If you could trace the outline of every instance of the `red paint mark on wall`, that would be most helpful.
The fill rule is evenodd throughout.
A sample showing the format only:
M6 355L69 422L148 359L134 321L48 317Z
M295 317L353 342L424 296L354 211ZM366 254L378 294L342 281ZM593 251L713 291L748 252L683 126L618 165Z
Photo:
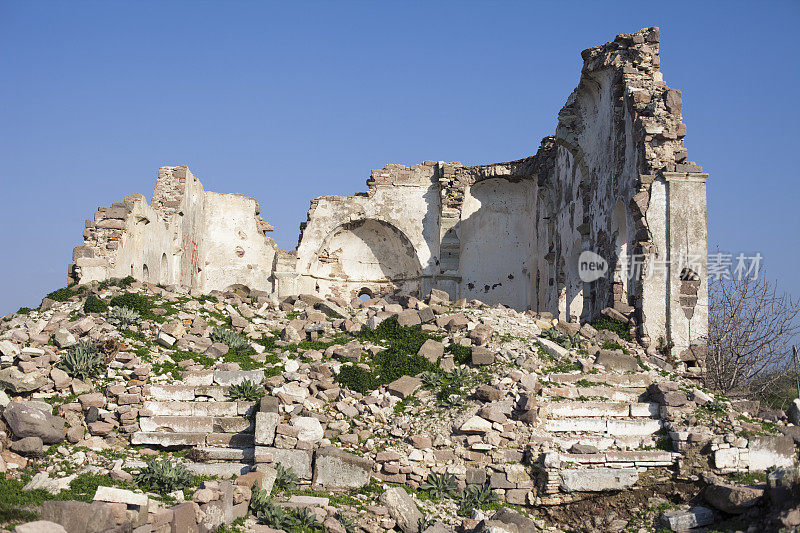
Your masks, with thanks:
M197 242L188 235L184 235L182 245L181 265L180 274L180 281L181 285L193 287L199 270L199 255ZM189 278L188 283L185 277L188 273Z

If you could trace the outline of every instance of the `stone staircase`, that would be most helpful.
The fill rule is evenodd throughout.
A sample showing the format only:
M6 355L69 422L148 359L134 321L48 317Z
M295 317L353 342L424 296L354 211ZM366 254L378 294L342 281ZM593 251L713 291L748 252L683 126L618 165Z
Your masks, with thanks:
M616 374L610 373L588 373L552 374L545 376L542 394L547 401L539 410L538 441L542 443L541 461L545 474L545 493L550 494L561 492L606 490L626 488L638 481L638 474L648 468L670 466L676 462L680 454L658 448L666 438L660 414L660 405L647 400L647 389L653 378L647 373Z
M247 379L261 384L264 379L263 371L234 371L206 370L183 372L182 384L152 384L144 388L144 401L139 414L140 430L132 435L131 444L136 445L146 445L167 448L192 447L190 458L199 463L229 463L232 470L254 463L254 432L253 411L258 409L255 402L232 400L228 394L229 386Z

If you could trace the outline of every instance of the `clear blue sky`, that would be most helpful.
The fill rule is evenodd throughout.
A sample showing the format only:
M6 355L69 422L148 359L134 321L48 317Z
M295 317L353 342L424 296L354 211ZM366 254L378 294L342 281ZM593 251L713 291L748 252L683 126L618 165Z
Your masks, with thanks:
M187 164L210 191L244 193L259 200L264 218L276 226L275 238L283 249L293 249L311 198L325 194L350 194L364 190L369 171L390 162L412 164L431 159L475 164L511 160L534 154L542 137L554 133L557 113L578 81L582 49L611 40L617 34L655 25L662 28L662 70L668 85L683 90L688 154L712 174L708 184L710 247L735 252L761 252L771 273L784 289L800 296L800 237L798 147L800 64L797 54L798 2L631 2L406 2L39 2L1 0L0 5L0 280L0 314L38 304L43 294L64 285L72 248L82 243L83 220L128 193L152 193L158 166Z

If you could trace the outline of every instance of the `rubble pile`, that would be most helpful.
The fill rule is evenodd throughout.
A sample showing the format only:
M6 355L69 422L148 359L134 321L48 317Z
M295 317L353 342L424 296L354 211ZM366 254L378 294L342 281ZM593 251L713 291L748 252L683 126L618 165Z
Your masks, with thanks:
M398 293L350 301L306 295L284 298L243 288L201 296L179 286L157 286L128 278L65 288L48 295L39 307L5 317L0 325L1 449L0 527L21 531L213 531L222 526L242 531L431 532L458 531L648 531L659 526L679 530L737 522L746 532L799 526L797 446L800 440L795 412L764 412L751 402L737 402L714 394L675 371L668 355L649 353L633 339L627 316L610 309L596 325L560 322L547 313L521 312L475 300L451 302L446 292L434 290L424 300ZM578 513L586 504L609 512ZM619 504L626 495L639 500Z

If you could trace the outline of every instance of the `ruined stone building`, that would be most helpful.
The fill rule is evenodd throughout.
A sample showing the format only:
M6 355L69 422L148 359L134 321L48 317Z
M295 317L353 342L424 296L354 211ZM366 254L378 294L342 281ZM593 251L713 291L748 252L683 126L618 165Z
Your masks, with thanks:
M476 166L430 161L414 166L391 164L370 173L367 192L350 197L328 196L313 199L295 251L280 251L265 233L273 228L261 218L257 201L244 195L208 192L186 166L161 167L151 203L142 195L127 195L122 202L100 208L84 229L84 245L75 249L69 277L79 283L129 275L153 283L178 284L201 292L241 285L281 297L305 293L346 298L397 291L418 295L438 287L452 296L553 314L567 321L591 320L609 305L635 316L643 344L672 341L677 356L691 362L704 345L707 327L706 228L706 174L686 157L681 92L667 87L659 70L659 28L648 28L581 52L584 62L579 83L559 113L555 135L545 137L535 155L516 161ZM578 259L585 250L595 252L610 264L607 273L593 282L582 281Z

